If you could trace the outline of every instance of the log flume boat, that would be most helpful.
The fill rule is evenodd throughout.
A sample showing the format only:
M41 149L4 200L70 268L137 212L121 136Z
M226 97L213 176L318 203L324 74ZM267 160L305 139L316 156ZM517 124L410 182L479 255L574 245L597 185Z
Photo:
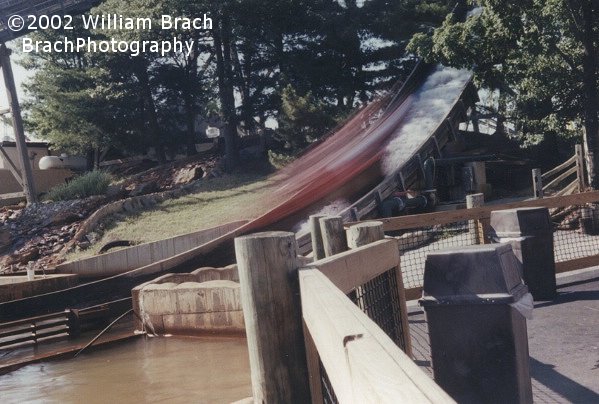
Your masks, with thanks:
M460 122L466 121L468 110L477 99L470 72L428 65L420 61L405 81L397 85L385 96L371 103L357 112L322 142L310 148L304 155L277 174L278 184L270 202L274 207L261 216L211 241L165 259L123 273L70 288L23 299L0 303L0 322L49 313L71 308L82 308L130 296L133 287L168 272L188 272L204 266L222 266L234 261L233 239L238 236L265 230L290 230L312 213L317 212L332 201L343 199L350 205L339 214L347 221L376 217L378 204L396 190L407 190L422 180L424 175L423 162L429 157L442 157L446 145L456 139ZM309 234L298 233L299 252L305 254L311 250Z

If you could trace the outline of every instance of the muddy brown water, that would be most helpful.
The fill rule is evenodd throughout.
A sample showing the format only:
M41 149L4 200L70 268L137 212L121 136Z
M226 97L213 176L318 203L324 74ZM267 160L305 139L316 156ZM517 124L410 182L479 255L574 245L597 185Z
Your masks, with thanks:
M155 403L227 403L251 396L251 385L247 341L242 338L217 339L209 338L141 338L97 351L84 354L75 359L56 361L30 365L0 377L0 402L4 404L15 403Z

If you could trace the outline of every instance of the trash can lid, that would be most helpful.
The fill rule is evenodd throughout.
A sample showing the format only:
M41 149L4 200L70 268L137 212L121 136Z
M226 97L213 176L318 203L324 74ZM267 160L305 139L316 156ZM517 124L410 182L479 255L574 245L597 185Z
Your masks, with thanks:
M531 236L546 233L551 234L551 222L548 209L544 207L532 207L530 208L521 208L492 211L490 217L490 225L497 236L505 237Z
M423 296L420 301L421 305L470 304L495 304L515 302L528 291L521 278L521 265L512 250L511 245L506 243L482 245L435 251L428 254L425 265L423 292Z

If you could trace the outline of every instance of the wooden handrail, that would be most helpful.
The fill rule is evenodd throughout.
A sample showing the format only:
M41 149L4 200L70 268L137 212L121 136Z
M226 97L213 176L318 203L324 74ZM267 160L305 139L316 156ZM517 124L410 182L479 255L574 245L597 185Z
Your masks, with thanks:
M542 174L542 179L545 180L547 179L551 176L568 167L568 166L576 163L576 155L573 155L573 156L561 164L546 172Z
M451 403L456 402L429 377L364 313L318 269L304 269L299 274L302 314L308 332L312 339L339 402L348 403L376 402L381 403Z
M476 220L489 218L492 211L508 209L531 207L541 207L554 208L565 207L573 205L580 205L599 201L599 191L589 192L539 199L484 206L476 208L451 211L436 212L416 215L402 216L377 219L383 223L385 231L402 230L411 229L444 224L469 220ZM346 228L350 226L361 222L345 223Z
M389 270L398 266L400 258L397 240L393 239L385 239L326 258L308 264L305 268L317 268L329 278L337 288L341 289L344 293L348 293L355 288L364 284L379 275Z
M574 166L572 167L566 171L565 171L554 179L543 187L544 191L553 187L554 186L558 185L558 184L569 176L576 173L577 172L577 168L578 167Z

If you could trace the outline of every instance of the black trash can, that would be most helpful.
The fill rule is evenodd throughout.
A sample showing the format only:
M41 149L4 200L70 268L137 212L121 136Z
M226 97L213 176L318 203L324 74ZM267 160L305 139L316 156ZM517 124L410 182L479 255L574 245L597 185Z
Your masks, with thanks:
M522 264L524 282L535 300L551 300L555 298L557 293L552 222L547 208L521 208L496 211L491 212L491 226L495 233L495 239L499 242L509 242L512 246L514 253Z
M520 274L520 265L509 244L491 244L434 252L427 256L424 277L423 296L420 303L424 308L428 324L434 380L459 403L532 403L532 391L530 377L526 318L511 305L527 295L527 287L523 284Z

